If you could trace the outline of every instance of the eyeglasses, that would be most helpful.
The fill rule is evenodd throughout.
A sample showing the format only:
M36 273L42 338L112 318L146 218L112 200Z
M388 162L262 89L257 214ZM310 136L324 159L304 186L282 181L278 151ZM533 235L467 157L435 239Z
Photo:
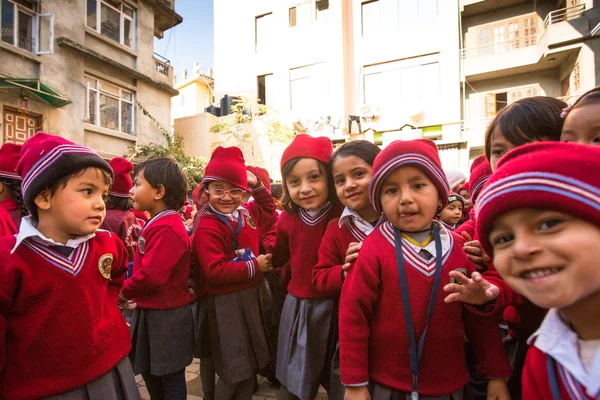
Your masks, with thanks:
M212 196L216 198L221 198L225 196L227 194L232 198L241 198L245 192L245 190L237 188L228 190L218 189L210 189L206 191Z

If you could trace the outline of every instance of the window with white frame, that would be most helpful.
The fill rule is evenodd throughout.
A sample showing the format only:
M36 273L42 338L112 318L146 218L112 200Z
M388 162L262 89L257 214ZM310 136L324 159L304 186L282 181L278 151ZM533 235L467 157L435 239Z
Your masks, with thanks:
M391 28L396 28L412 24L417 24L434 21L438 14L438 0L369 0L361 2L362 36L366 37L376 30L383 30Z
M98 126L128 134L134 134L135 108L135 96L133 92L112 84L86 75L86 122Z
M300 116L309 116L330 115L330 110L331 106L330 99L328 63L324 62L292 69L289 70L290 84L290 109Z
M135 10L120 1L110 0L87 0L87 10L86 21L88 27L109 38L121 44L130 48L135 48Z
M38 54L50 54L53 50L52 38L53 34L53 18L52 14L40 14L39 2L35 1L21 0L0 0L0 24L1 40L4 42L25 50Z

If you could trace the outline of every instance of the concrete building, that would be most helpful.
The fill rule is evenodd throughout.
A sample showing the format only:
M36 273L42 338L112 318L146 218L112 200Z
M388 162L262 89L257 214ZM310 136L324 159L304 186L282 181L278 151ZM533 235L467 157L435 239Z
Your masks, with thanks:
M600 71L600 43L599 36L594 36L591 32L600 21L600 11L591 0L540 0L536 1L514 0L461 0L462 47L461 56L463 91L464 131L468 141L471 160L483 152L485 126L505 106L521 98L542 95L557 97L569 101L597 85Z
M136 143L165 143L166 140L156 122L166 129L170 127L170 113L171 97L178 93L173 87L173 70L168 61L154 55L154 36L161 38L165 31L180 23L183 19L174 10L174 0L68 0L54 1L24 0L2 0L0 6L2 18L0 22L0 121L1 141L23 142L38 130L44 130L93 148L106 158L124 154L127 147ZM144 109L155 121L143 114Z

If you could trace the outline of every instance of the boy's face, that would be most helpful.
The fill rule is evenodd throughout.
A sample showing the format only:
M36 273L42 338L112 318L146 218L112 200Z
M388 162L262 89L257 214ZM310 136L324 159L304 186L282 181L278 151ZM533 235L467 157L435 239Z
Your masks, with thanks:
M573 142L591 145L600 145L600 122L597 117L600 110L600 105L594 104L584 106L575 108L569 112L565 120L560 140L566 142Z
M443 208L439 215L439 219L445 223L452 226L456 225L460 220L462 216L463 208L463 204L459 201L453 201Z
M459 194L462 198L463 197L465 204L464 203L464 208L472 208L473 206L473 204L470 193L465 189L461 189L459 192Z
M94 233L102 224L106 214L105 200L108 195L109 186L105 180L105 176L102 171L96 168L88 168L82 173L70 179L65 187L59 186L54 194L41 194L36 197L36 204L40 210L40 223L47 227L51 227L51 230L45 230L50 234L50 238L63 242L65 240Z
M294 166L290 174L286 177L285 182L289 196L296 205L307 210L311 210L321 208L327 204L328 196L328 181L325 171L322 170L318 161L310 158L301 158Z
M494 252L493 262L495 267L505 281L514 289L542 308L563 308L573 305L591 295L600 292L600 274L598 270L598 261L600 257L600 228L586 221L561 212L533 209L522 209L512 211L501 216L495 221L489 236Z
M409 165L398 168L386 178L381 187L380 198L384 214L395 227L405 232L416 232L426 230L430 228L434 217L441 203L437 189L433 183L421 169Z
M159 192L144 178L144 171L140 170L135 176L130 194L132 197L132 203L134 208L139 211L149 211L153 209Z
M209 203L215 210L223 214L232 214L242 203L242 199L245 191L225 181L213 181L208 185L209 197Z

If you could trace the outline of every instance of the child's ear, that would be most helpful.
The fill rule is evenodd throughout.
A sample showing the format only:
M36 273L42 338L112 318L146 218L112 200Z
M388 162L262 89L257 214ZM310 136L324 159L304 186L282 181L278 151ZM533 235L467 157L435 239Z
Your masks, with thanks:
M49 189L47 188L43 190L35 197L34 202L39 209L44 210L49 210L51 207L51 203L50 203L52 195Z
M441 211L443 207L442 206L442 202L441 198L438 198L438 212L440 212Z
M155 192L154 199L155 200L160 200L164 198L166 194L166 191L164 186L159 184L159 185L153 188Z

